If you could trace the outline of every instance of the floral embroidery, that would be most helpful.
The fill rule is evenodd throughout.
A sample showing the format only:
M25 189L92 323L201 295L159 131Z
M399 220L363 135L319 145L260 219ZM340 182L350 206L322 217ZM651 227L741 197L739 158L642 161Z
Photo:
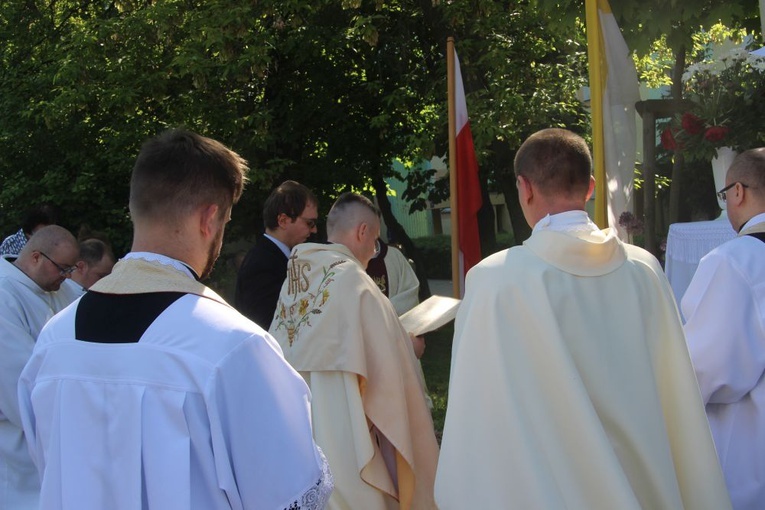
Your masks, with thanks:
M327 268L322 268L323 276L315 293L309 292L305 289L306 294L288 307L280 297L277 307L277 322L276 331L284 328L287 332L289 346L291 347L296 339L301 328L305 326L310 327L311 316L323 313L321 309L328 301L330 297L329 284L333 282L335 274L334 268L348 261L341 260L333 263ZM292 258L290 272L302 276L302 272L296 266L296 261Z

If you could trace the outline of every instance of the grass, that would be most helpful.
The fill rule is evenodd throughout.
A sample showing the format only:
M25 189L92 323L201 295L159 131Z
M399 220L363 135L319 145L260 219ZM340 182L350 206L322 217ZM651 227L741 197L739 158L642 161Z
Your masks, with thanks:
M433 401L434 407L432 413L436 435L440 444L446 410L450 370L453 330L453 322L426 336L426 350L421 360L423 370L430 395Z

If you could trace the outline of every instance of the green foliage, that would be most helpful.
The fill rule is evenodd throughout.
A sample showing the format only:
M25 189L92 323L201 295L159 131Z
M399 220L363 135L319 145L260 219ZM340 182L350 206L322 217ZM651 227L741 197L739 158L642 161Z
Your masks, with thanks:
M424 259L428 262L426 270L428 279L451 279L451 237L447 235L416 238L412 240ZM496 245L490 249L490 253L484 253L483 257L515 245L514 235L507 233L499 233L496 238Z
M672 73L675 62L675 56L671 49L666 45L666 35L661 35L657 40L652 42L648 51L644 56L638 56L636 52L633 54L639 81L649 87L656 88L664 86L670 86L672 83Z
M654 41L664 38L668 47L676 53L683 48L690 48L692 44L692 37L699 27L708 27L719 22L729 26L740 26L753 30L759 27L758 0L731 0L724 2L713 0L610 0L610 6L629 46L640 55L650 54ZM585 2L578 0L532 0L532 3L541 7L543 11L548 12L560 23L568 23L575 18L584 19Z
M243 237L259 229L262 200L276 183L291 177L315 189L324 211L341 190L366 188L371 179L391 175L391 161L396 157L410 165L446 152L445 35L455 35L468 94L468 104L484 181L495 184L511 165L511 155L522 139L539 128L559 124L586 132L586 114L574 95L585 79L582 27L575 25L550 33L550 19L528 4L485 0L445 2L392 1L266 0L255 2L168 0L163 2L44 0L40 2L2 2L0 10L0 91L0 232L15 231L18 214L34 201L49 200L64 210L64 224L74 230L82 223L109 234L118 252L126 251L131 235L127 204L130 169L144 139L170 127L187 127L225 142L251 162L251 183L235 211L226 239ZM434 184L427 173L412 172L410 187L421 208L425 199L440 201L446 193L445 182Z
M421 360L423 371L430 396L434 406L432 413L434 426L439 443L442 435L448 399L448 393L452 345L454 330L452 322L435 331L426 335L426 350Z
M451 279L451 236L441 235L436 236L416 238L412 240L418 250L421 254L423 259L427 261L427 265L426 270L428 279Z

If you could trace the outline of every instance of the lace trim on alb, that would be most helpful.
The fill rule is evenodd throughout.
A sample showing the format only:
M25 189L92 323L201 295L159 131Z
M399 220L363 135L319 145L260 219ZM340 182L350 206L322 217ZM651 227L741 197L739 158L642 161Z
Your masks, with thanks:
M322 475L312 487L301 495L300 499L295 501L287 507L284 510L321 510L325 508L328 502L334 487L334 480L327 461L321 449L317 447L322 463Z

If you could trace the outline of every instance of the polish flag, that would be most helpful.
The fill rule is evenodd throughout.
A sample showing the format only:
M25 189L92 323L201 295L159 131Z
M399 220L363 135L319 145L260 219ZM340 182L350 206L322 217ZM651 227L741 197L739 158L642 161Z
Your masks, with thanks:
M468 270L481 261L481 250L477 214L482 205L481 189L478 179L478 169L468 115L459 61L455 49L455 102L456 136L457 211L458 215L457 236L458 234L460 275L462 293L464 293L464 278Z

